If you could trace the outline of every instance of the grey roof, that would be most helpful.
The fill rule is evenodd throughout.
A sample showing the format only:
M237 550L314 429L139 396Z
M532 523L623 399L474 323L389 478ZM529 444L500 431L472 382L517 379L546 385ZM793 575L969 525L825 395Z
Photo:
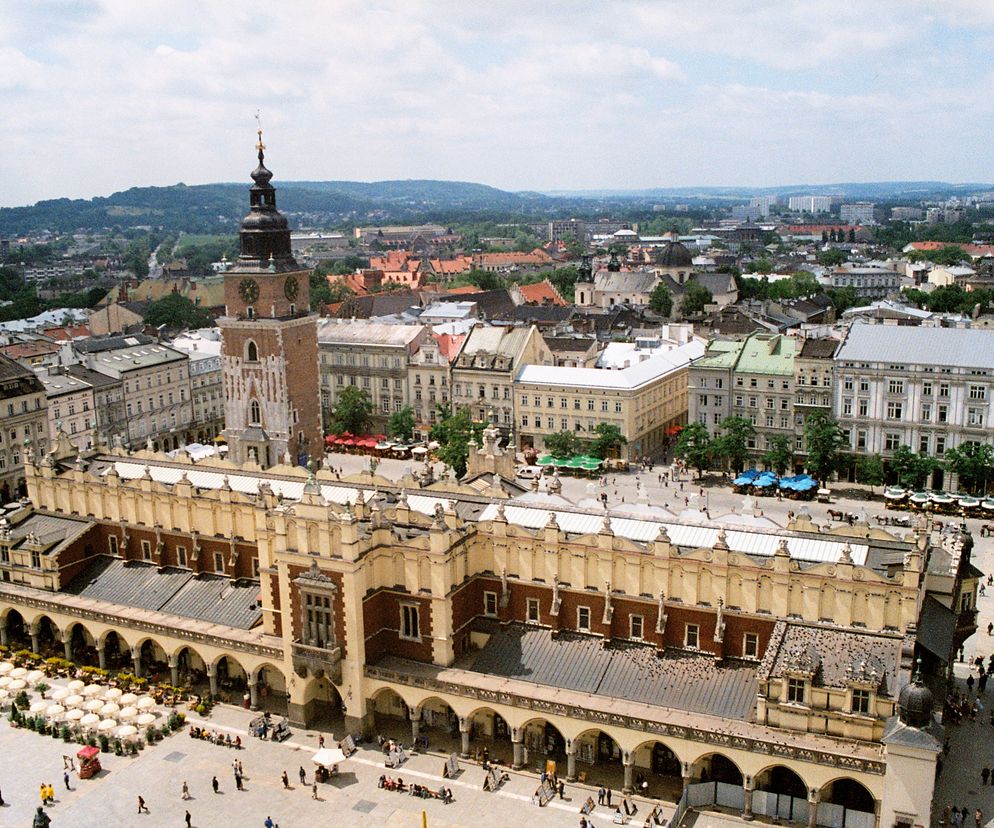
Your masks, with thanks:
M9 399L31 393L44 392L44 386L33 372L7 356L0 354L0 399Z
M11 527L9 531L9 545L13 547L18 545L30 534L34 535L42 546L48 547L45 554L50 554L57 549L58 545L74 539L90 526L91 522L38 512L34 512L25 519L16 525Z
M778 621L760 668L760 678L764 679L781 677L795 669L813 673L813 685L843 689L853 680L865 680L872 676L876 677L875 685L884 696L896 697L902 639L898 634L888 636L859 630Z
M617 642L606 645L600 637L561 631L554 639L549 629L513 624L494 634L476 657L471 669L475 671L588 693L729 718L748 719L753 711L757 686L755 664L727 661L720 665L711 655L675 651L659 657L651 645Z
M406 347L425 330L423 325L392 325L356 320L349 322L321 318L318 322L318 345L346 345L350 346L363 345L401 347Z
M149 336L141 334L134 335L99 337L84 339L74 343L74 348L80 353L93 353L151 344L155 343L155 339Z
M994 331L979 329L878 325L854 323L836 354L836 362L905 363L909 369L917 365L994 369Z
M898 716L893 716L886 721L881 741L886 745L896 744L937 753L943 749L944 735L944 730L942 726L933 720L931 724L924 728L917 728L902 722Z
M948 662L952 649L953 638L958 620L956 613L942 604L931 595L927 595L923 603L919 619L917 640L924 648L944 662Z
M67 593L123 605L164 612L250 630L261 618L261 607L254 606L260 586L253 581L236 582L214 575L197 576L189 570L168 567L160 568L148 562L128 561L103 555L98 557L63 590Z
M83 380L95 388L101 388L107 386L119 385L121 381L117 378L92 370L81 364L75 364L67 367L68 374L79 379Z
M599 292L618 292L649 293L659 281L659 276L650 271L611 271L603 270L597 272L594 277L594 288Z

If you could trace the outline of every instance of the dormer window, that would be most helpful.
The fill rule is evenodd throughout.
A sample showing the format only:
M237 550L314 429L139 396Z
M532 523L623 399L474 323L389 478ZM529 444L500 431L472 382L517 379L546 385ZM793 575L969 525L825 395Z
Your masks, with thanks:
M802 678L787 678L786 699L788 703L804 704L806 697L806 690L807 682Z
M871 693L869 689L863 688L853 688L851 691L851 697L850 712L854 714L865 715L869 715L870 711Z

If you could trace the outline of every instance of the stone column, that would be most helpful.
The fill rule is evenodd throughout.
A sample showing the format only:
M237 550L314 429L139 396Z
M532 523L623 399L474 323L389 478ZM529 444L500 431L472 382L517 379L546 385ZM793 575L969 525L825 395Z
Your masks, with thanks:
M258 709L258 680L250 678L247 682L250 696L250 709L254 711Z
M142 677L141 651L140 647L132 647L133 672L135 676Z
M464 718L460 718L459 723L461 739L461 758L469 758L470 754L470 724L468 720Z
M216 665L210 663L207 667L207 673L209 681L211 697L216 697L218 693L216 669Z
M576 767L576 758L577 750L575 744L570 742L567 747L566 756L567 754L567 772L566 781L571 783L576 782L577 778Z
M5 647L9 646L8 633L6 626L0 626L0 645Z
M97 648L98 664L100 669L107 669L106 648L106 641L99 641L98 639L96 650Z
M412 743L416 748L420 734L420 720L416 718L411 719Z
M525 763L524 758L523 734L521 733L520 729L514 728L511 735L512 745L512 769L517 770L523 768Z
M65 658L68 662L73 660L72 643L70 638L63 636L63 642Z
M622 792L625 795L631 795L634 790L633 779L634 757L634 753L626 752L623 755L624 780Z
M32 626L29 631L31 640L31 648L33 653L39 653L40 649L40 630L37 626Z
M175 654L170 656L168 662L170 670L171 679L171 683L174 687L178 687L180 682L178 663L178 658Z
M809 805L808 828L816 828L817 822L817 809L820 799L820 792L814 788L809 791L808 801Z
M752 805L753 801L754 781L752 777L746 776L743 781L744 797L744 807L741 815L743 820L749 821L753 819Z

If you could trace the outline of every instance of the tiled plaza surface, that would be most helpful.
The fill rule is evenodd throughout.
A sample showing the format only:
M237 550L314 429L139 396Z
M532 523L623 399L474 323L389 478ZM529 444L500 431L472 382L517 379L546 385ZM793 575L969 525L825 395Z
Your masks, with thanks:
M457 778L443 782L452 789L455 801L449 805L377 788L381 773L436 789L442 784L443 755L427 753L412 756L399 770L384 769L381 751L365 744L341 768L340 776L318 786L318 800L312 799L313 753L317 750L318 732L295 729L289 741L279 744L248 737L249 711L223 706L217 708L206 725L242 736L244 749L238 751L190 738L185 728L133 758L101 754L104 771L97 779L81 780L71 773L70 792L64 788L62 755L79 747L0 722L0 788L7 805L0 809L0 826L29 826L39 802L38 787L44 781L56 786L56 803L45 809L55 827L183 826L187 808L197 828L221 826L262 826L268 815L283 828L326 825L402 828L420 826L422 809L431 828L458 828L538 826L578 826L580 803L593 792L589 787L567 785L566 801L554 801L541 809L530 800L539 780L535 773L513 773L498 793L482 792L483 772L476 764L466 763ZM245 774L244 791L236 790L232 767L235 758L242 762ZM606 808L596 808L593 817L596 826L611 824L611 815ZM137 796L145 798L150 814L137 814ZM181 794L183 781L187 781L192 798L184 803ZM307 771L307 786L300 786L298 770L302 765ZM289 774L291 789L285 791L280 778L283 770ZM213 794L211 776L217 775L221 792ZM646 803L639 802L640 816L646 813Z

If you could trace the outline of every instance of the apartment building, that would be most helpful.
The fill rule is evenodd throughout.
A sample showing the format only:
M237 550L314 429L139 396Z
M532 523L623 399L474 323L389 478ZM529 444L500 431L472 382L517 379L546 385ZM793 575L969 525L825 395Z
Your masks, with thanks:
M321 319L318 323L318 341L321 399L323 420L327 424L336 405L338 397L346 387L355 386L367 392L371 401L374 429L383 430L391 414L409 406L408 365L410 359L430 336L430 328L420 325L394 325L374 323L361 320Z
M408 396L415 415L415 434L418 439L425 439L438 418L438 407L448 405L450 400L450 361L458 351L465 337L431 333L422 341L419 349L410 356L408 367Z
M220 336L213 337L210 332L193 332L176 338L170 343L171 347L187 355L189 362L189 370L193 416L188 442L208 443L224 431L224 391Z
M69 374L65 368L55 366L38 373L38 377L45 388L48 414L49 439L54 443L61 431L68 436L69 442L79 450L88 450L96 444L95 435L96 416L93 386L84 380Z
M846 263L830 271L831 285L834 289L852 287L859 299L881 299L900 290L901 285L901 275L891 268L871 263L863 265Z
M39 456L48 448L48 431L46 397L45 388L33 372L6 356L0 355L0 435L0 501L5 503L12 498L22 496L25 491L25 463L28 452Z
M149 445L158 450L172 450L187 442L188 431L193 422L188 356L183 353L143 335L86 339L73 345L83 366L121 381L124 389L125 414L128 422L127 440L130 446L137 448Z
M515 419L514 400L514 380L523 365L553 365L555 360L551 351L536 327L498 327L476 326L470 332L453 364L451 375L453 407L468 408L476 421L487 421L499 427L503 437L509 437L513 431Z
M88 384L93 389L93 407L94 415L92 424L96 445L110 447L125 445L128 437L128 420L125 407L123 382L119 379L88 368L80 364L73 364L65 369L69 376Z
M740 340L714 340L709 343L704 355L690 366L688 384L688 420L702 422L715 437L720 433L722 420L730 416L745 417L755 426L755 436L749 442L749 449L757 460L768 450L774 436L785 436L795 443L794 390L795 358L800 346L798 340L778 334L755 332Z
M794 400L795 450L800 453L806 452L805 437L805 426L808 418L817 413L832 415L832 394L834 367L833 356L839 344L838 340L826 338L813 338L804 340L794 358L794 381L795 395Z
M600 422L615 425L628 442L621 450L621 458L630 460L659 455L676 432L687 420L687 372L691 361L704 355L704 345L695 339L687 343L621 369L526 365L521 368L515 381L514 390L519 448L543 449L548 435L564 431L575 432L580 439L592 439Z
M854 454L880 454L887 459L900 445L941 460L948 449L966 442L991 442L991 403L994 392L994 332L980 329L944 328L852 324L836 353L833 398L835 415ZM956 475L939 470L934 473L929 485L938 488L956 489Z

